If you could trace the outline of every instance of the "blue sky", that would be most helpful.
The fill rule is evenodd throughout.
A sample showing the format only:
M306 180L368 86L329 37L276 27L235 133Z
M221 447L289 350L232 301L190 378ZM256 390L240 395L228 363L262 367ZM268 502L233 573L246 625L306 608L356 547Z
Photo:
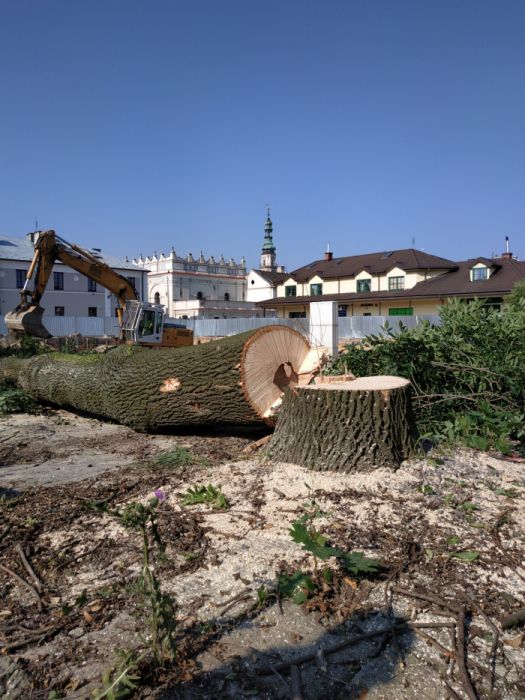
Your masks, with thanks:
M32 229L36 216L40 228L54 228L66 239L122 257L170 250L247 258L249 266L258 265L267 202L271 207L279 262L291 269L321 257L328 243L336 256L413 246L454 260L501 252L508 234L513 252L525 258L525 3L520 0L300 0L0 0L0 234L21 235Z

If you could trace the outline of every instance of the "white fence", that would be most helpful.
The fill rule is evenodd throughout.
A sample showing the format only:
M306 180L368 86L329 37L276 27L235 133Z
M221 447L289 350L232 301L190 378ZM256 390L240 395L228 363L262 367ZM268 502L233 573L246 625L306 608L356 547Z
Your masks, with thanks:
M231 318L229 319L170 319L176 323L192 329L196 337L219 337L228 336L269 325L284 325L293 328L307 336L309 335L309 319L247 318ZM384 333L384 324L387 322L393 333L399 332L400 324L412 328L426 320L435 325L439 323L439 316L413 316L409 317L387 316L354 316L338 318L339 340L359 339L371 334L378 335ZM44 317L44 324L53 336L60 337L77 334L89 337L118 336L119 330L117 318L65 317ZM0 335L6 335L7 331L3 317L0 317Z
M348 339L362 339L369 335L383 335L385 332L385 322L394 334L398 333L402 327L413 328L426 321L434 325L438 325L440 321L438 316L422 315L420 316L361 316L341 317L338 319L339 335L339 340Z
M118 320L115 318L68 316L52 316L43 318L43 323L52 336L59 337L65 337L69 335L78 334L88 337L119 336L119 327ZM7 330L3 317L0 317L0 335L7 335Z

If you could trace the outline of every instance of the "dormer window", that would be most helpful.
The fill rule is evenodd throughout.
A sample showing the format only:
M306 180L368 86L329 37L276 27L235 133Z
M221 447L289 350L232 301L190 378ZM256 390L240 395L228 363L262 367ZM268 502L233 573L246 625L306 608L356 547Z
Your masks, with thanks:
M488 279L488 267L476 267L471 269L471 281L477 281L484 280Z
M315 284L310 284L310 292L311 296L323 295L322 294L322 287L323 287L322 283L313 283Z
M405 276L395 276L393 277L389 277L389 291L400 290L404 290L405 286Z
M285 297L295 297L297 294L297 289L296 285L286 285L285 288Z
M371 279L367 278L369 279L363 279L357 280L357 291L358 293L369 292L371 291Z

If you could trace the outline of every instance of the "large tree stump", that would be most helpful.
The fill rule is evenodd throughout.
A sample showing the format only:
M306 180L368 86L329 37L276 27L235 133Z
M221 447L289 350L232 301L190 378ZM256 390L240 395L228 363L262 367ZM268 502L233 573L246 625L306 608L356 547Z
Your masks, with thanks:
M110 419L143 431L160 431L189 426L259 426L274 423L274 409L286 387L298 384L301 373L310 371L315 360L304 336L285 326L269 326L206 344L188 347L152 349L123 346L101 355L71 355L56 353L35 357L24 363L2 363L5 371L18 372L18 382L34 399Z
M413 454L414 448L415 426L411 409L411 389L409 381L400 377L377 376L361 378L348 382L297 387L286 391L275 430L267 451L272 459L301 465L314 470L333 470L345 472L365 472L381 467L397 468L403 460Z

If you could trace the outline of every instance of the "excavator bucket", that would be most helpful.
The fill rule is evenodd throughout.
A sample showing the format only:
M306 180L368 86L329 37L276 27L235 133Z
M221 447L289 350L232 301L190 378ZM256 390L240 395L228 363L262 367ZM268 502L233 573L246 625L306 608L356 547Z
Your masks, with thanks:
M5 316L5 323L9 331L17 335L21 335L26 334L35 337L46 339L53 337L44 326L42 320L44 309L37 304L30 305L26 304L19 304L14 310Z

